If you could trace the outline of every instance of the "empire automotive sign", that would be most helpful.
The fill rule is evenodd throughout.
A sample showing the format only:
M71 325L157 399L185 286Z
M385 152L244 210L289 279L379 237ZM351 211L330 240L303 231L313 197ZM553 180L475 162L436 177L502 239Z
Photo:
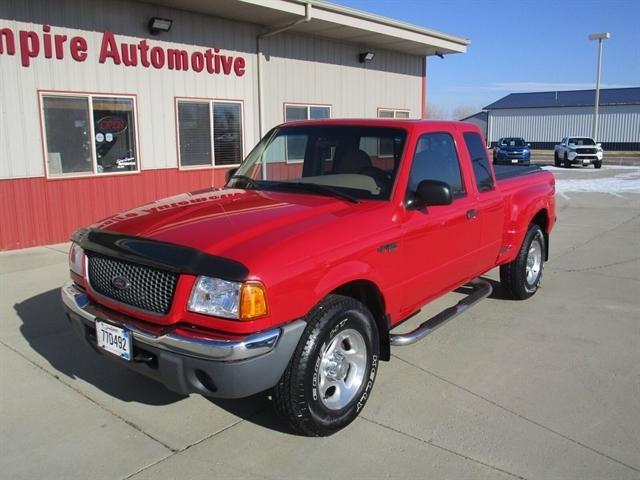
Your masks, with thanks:
M204 72L211 74L232 75L242 77L245 73L246 63L244 57L220 54L220 48L211 48L190 52L183 49L169 48L151 45L144 39L131 43L119 41L112 31L104 31L102 35L97 59L100 64L111 63L128 67L137 67L185 71ZM19 30L17 36L11 28L0 28L0 54L13 56L18 53L23 67L29 67L32 60L42 56L47 59L63 60L68 54L75 62L85 62L90 55L87 39L81 36L74 36L70 38L66 35L52 33L50 25L44 24L41 33L30 30Z

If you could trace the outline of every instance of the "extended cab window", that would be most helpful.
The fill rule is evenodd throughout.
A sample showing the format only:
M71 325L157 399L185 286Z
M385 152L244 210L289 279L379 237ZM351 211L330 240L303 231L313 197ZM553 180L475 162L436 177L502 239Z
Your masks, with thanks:
M491 173L491 169L485 146L479 134L468 132L463 135L472 163L477 186L479 191L482 192L490 190L494 187L493 180Z
M409 192L415 192L419 183L424 180L436 180L445 182L450 185L454 198L463 196L465 192L462 180L457 152L453 138L448 133L430 133L420 137L417 144L411 169L409 184Z

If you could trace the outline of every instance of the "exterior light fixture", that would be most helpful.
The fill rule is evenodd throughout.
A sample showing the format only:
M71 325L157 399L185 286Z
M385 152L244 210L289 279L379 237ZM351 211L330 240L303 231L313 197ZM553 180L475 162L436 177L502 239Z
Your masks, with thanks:
M152 35L156 35L161 32L168 32L171 28L173 20L168 19L153 17L149 20L148 25L149 31Z
M610 38L611 36L609 32L604 32L600 33L593 33L588 36L589 40L598 40L598 54L596 78L595 103L594 110L594 115L592 125L592 137L595 143L599 141L596 138L598 134L598 118L600 86L601 65L602 53L602 41Z
M444 55L438 51L435 51L435 55L441 59L444 59Z
M375 52L369 51L361 53L360 53L358 58L360 63L363 63L372 61L375 56Z

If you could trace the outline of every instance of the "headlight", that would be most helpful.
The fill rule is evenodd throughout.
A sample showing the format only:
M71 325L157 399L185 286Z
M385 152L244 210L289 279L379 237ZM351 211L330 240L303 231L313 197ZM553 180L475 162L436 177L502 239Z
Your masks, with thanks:
M70 248L69 255L69 266L70 270L80 276L83 276L84 253L81 247L77 243L72 243Z
M225 318L244 320L249 320L266 315L268 312L264 287L256 282L239 283L199 275L194 285L188 303L188 310L198 313Z

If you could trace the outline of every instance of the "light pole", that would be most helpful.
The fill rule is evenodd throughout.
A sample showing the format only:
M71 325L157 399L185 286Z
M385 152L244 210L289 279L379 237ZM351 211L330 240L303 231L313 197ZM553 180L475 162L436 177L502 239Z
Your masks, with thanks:
M598 124L599 97L601 68L602 48L602 41L611 37L610 33L606 32L601 33L594 33L589 35L589 40L598 40L598 53L597 70L596 79L595 102L594 116L592 126L592 137L595 143L597 142Z

